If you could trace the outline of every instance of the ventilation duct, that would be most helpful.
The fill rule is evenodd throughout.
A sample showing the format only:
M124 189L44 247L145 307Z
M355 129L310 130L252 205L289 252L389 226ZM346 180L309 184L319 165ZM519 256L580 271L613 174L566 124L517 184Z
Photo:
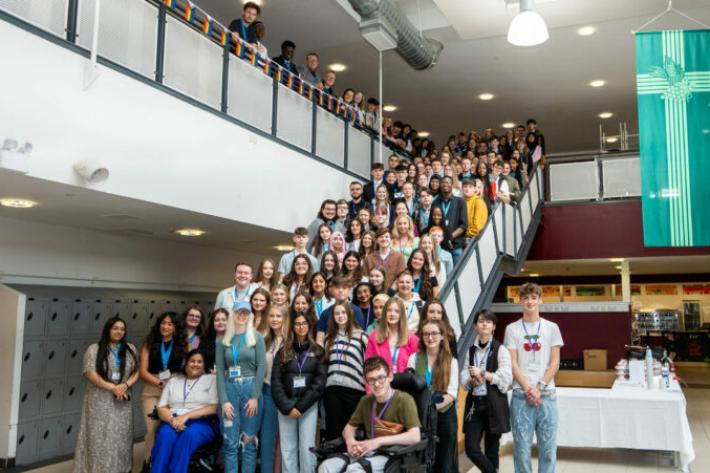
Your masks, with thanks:
M424 37L401 12L391 0L348 0L353 9L360 15L360 27L363 37L378 50L396 49L397 53L410 65L416 70L424 70L434 66L444 46L440 42Z

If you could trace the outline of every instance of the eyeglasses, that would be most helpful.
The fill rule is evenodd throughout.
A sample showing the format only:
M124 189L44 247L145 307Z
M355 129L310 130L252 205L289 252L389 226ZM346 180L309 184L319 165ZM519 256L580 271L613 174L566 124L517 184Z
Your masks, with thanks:
M438 336L442 334L440 333L442 332L436 331L432 332L423 332L422 335L423 338L433 338Z
M366 381L369 386L373 387L376 385L384 383L384 381L389 377L386 375L379 375L381 376L366 378Z
M306 322L296 322L298 323L294 323L294 327L299 328L307 327L310 325Z

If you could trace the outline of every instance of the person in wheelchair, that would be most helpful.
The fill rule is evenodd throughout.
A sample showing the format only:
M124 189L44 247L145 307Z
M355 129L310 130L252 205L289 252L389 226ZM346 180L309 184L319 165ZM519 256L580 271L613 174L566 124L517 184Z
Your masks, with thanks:
M323 461L318 468L318 473L354 473L358 472L373 473L383 473L391 456L377 450L390 446L407 446L419 443L421 439L421 426L416 403L410 394L392 388L393 375L386 360L378 355L365 361L363 368L365 382L370 386L372 393L361 398L352 416L343 430L343 438L347 449L346 453L336 455ZM365 440L356 440L357 429L363 429L365 433Z
M151 473L169 473L187 472L192 454L200 447L213 441L216 435L215 428L216 424L210 421L216 415L218 399L215 374L205 374L204 359L200 351L192 350L186 357L185 373L171 378L165 386L158 404L157 414L161 421L151 455Z

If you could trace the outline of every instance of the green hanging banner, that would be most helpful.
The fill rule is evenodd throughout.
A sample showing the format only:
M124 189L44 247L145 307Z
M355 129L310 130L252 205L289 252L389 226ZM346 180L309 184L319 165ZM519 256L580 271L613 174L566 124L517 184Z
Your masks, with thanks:
M670 247L710 246L710 30L670 31L636 33L636 63L644 239L645 246Z

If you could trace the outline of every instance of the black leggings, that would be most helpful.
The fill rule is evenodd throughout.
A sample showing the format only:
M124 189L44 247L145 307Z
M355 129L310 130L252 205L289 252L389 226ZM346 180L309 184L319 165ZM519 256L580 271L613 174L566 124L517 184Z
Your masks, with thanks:
M325 389L323 401L325 410L326 424L325 439L330 440L338 438L342 436L343 429L350 419L360 400L364 396L365 392L340 386L330 386Z
M437 437L440 439L436 446L434 472L439 473L458 473L457 437L458 427L457 410L453 404L445 413L437 412Z
M501 434L490 434L488 414L487 410L476 409L471 417L464 421L465 448L466 454L471 461L484 473L496 473L499 466L499 447ZM484 437L484 442L485 454L481 449L481 438Z

